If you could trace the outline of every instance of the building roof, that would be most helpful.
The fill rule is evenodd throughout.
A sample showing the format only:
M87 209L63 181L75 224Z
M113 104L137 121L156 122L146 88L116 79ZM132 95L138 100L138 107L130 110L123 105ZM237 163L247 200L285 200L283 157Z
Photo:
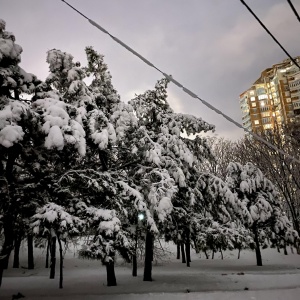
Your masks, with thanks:
M262 80L262 76L258 78L253 84L253 85L258 84L264 83L263 78Z

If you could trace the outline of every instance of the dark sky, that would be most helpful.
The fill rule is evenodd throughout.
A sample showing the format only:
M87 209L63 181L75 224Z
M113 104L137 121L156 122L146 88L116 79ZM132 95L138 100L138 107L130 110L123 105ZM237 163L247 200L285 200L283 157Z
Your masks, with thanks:
M241 115L239 105L239 94L248 88L259 77L262 70L286 58L282 51L264 31L239 0L84 0L68 0L83 13L133 48L165 72L172 75L185 86L210 103L239 122L241 122ZM16 37L16 42L22 46L23 50L21 66L28 72L36 74L39 78L44 80L48 73L48 66L46 62L46 51L55 48L70 53L74 56L75 61L86 62L84 50L85 46L92 46L99 52L103 54L113 77L113 83L124 101L130 100L135 93L139 93L153 87L155 83L162 75L141 61L94 27L89 22L73 11L60 0L0 0L0 17L6 21L6 30L13 32ZM292 56L300 55L300 25L289 6L287 0L246 0L247 4L251 7ZM169 94L169 101L176 112L192 114L216 125L216 134L221 137L235 139L243 136L243 132L215 113L211 111L198 101L184 94L179 88L170 83ZM300 0L293 0L293 4L300 14Z

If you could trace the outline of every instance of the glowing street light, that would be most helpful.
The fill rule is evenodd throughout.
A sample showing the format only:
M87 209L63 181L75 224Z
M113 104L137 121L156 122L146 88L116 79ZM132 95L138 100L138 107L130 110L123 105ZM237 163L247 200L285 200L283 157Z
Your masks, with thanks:
M138 216L138 220L140 221L144 220L144 216L145 218L144 213L139 213Z

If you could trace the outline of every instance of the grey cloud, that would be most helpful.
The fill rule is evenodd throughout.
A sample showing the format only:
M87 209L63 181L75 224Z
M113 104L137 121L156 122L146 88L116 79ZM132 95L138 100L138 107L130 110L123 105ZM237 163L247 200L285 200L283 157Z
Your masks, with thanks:
M170 74L196 93L237 120L241 119L238 100L239 94L253 83L263 69L285 58L284 54L265 33L241 3L235 0L192 0L188 1L176 0L143 0L88 1L70 0L70 3L150 60L164 71ZM113 77L113 83L125 102L135 93L151 88L162 75L150 68L105 35L94 28L84 19L71 10L60 1L23 0L0 0L1 17L7 21L7 29L14 32L18 42L25 49L22 58L22 66L29 72L36 73L42 80L47 76L46 51L55 48L68 52L84 64L85 60L84 47L90 45L104 55ZM293 55L300 55L297 38L300 32L300 26L287 4L279 0L248 0L247 2L278 38ZM187 96L177 87L170 85L169 91L170 103L176 111L193 114L215 124L219 135L230 138L242 137L241 131L205 107L198 101ZM296 7L300 12L300 3L294 2Z

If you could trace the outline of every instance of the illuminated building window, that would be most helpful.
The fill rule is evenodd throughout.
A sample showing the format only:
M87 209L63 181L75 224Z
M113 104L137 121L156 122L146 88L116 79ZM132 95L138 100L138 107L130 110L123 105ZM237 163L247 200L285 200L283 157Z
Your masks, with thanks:
M264 127L262 128L267 129L272 129L272 124L267 124L262 126Z
M268 98L267 94L261 94L263 95L259 95L258 98L259 100L268 99Z
M270 112L264 112L260 114L262 115L260 116L265 117L269 117L270 116Z

